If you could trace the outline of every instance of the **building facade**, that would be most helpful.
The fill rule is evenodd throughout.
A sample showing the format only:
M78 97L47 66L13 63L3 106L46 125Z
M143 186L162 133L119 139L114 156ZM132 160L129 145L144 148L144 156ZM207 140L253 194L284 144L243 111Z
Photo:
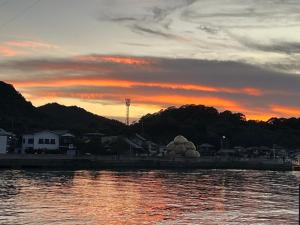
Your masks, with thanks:
M74 135L73 135L66 131L41 131L31 134L26 134L22 136L22 152L24 152L27 150L63 150L74 149Z
M0 154L6 154L7 152L7 146L8 142L7 138L8 140L7 136L1 135L0 136Z
M0 128L0 154L5 154L9 151L12 144L14 135L11 133L4 130Z

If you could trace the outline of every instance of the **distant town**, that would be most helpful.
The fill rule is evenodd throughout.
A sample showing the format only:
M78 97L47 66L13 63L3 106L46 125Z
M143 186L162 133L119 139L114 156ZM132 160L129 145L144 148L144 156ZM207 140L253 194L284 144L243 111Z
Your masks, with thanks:
M214 145L207 143L195 144L189 141L184 136L179 136L175 137L175 141L171 141L168 145L160 145L136 133L131 135L108 135L100 133L86 133L80 136L77 136L66 130L42 130L31 133L23 134L19 136L0 128L0 154L65 154L74 156L83 155L123 155L151 157L187 157L191 158L206 157L220 157L243 158L279 159L286 160L297 157L294 150L286 149L276 145L272 147L262 146L244 147L240 146L236 146L232 148L227 148L226 138L224 135L220 140L222 146L218 150ZM184 147L184 146L200 154L195 154L185 155ZM183 144L182 146L178 144Z
M96 115L77 107L68 107L54 103L36 108L10 85L3 82L0 85L0 102L2 106L0 113L0 155L20 157L27 156L36 156L50 157L63 155L70 158L90 157L94 156L113 159L127 158L134 159L177 160L189 160L200 161L207 160L213 165L218 162L245 161L255 162L252 167L256 168L260 162L266 163L275 162L279 164L293 163L299 164L300 134L299 135L300 121L296 118L285 119L279 118L271 118L268 122L258 121L247 121L242 113L233 113L229 111L219 112L214 108L201 105L187 105L179 107L171 107L154 114L145 115L137 122L129 125L129 118L131 99L125 99L124 105L125 123L113 120Z

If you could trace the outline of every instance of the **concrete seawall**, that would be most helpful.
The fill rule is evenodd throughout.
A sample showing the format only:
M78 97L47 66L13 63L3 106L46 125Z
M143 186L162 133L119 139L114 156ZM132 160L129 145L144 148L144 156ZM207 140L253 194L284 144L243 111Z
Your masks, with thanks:
M178 158L174 159L166 158L144 157L123 157L83 156L77 156L77 157L65 155L0 155L0 168L26 169L27 168L62 169L111 169L126 168L149 169L240 169L263 170L269 170L288 171L292 170L292 166L291 162L283 162L282 160L250 159L245 160L239 159L224 159L208 158L190 159Z

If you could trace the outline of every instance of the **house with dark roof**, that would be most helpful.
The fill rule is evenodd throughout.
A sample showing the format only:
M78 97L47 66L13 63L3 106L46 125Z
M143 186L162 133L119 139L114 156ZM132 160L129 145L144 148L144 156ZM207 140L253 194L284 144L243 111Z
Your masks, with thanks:
M154 155L158 153L159 149L158 145L155 143L145 138L139 134L135 133L135 134L128 136L130 137L125 137L124 140L128 145L131 151L133 150L133 152L137 155L141 155L145 154L150 155Z

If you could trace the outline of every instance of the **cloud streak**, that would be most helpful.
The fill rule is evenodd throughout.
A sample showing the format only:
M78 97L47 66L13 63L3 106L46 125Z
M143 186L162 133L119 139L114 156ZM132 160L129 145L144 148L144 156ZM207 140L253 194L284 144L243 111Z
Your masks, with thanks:
M13 57L21 54L21 52L17 51L10 47L5 45L0 45L0 56L9 57Z
M269 52L281 53L290 54L299 54L300 52L300 42L292 41L279 41L273 40L269 43L262 43L259 41L255 40L251 40L250 38L238 36L233 34L229 35L246 47L262 51Z
M33 50L59 50L60 48L59 46L47 43L34 41L26 41L28 40L23 41L15 40L10 40L12 41L7 41L1 44L0 45L0 56L9 57L14 57L22 55L26 55L30 54L30 51Z
M291 74L269 70L239 62L199 60L191 59L123 56L115 55L94 55L82 55L66 58L48 58L25 60L12 60L0 63L0 78L13 84L20 90L35 100L39 98L65 98L113 102L121 104L125 96L131 97L136 104L153 105L160 107L166 107L171 105L194 104L203 104L216 107L223 110L227 109L235 111L241 111L251 118L265 118L278 115L286 115L288 108L300 108L300 104L297 100L300 96L299 86L300 82L300 77ZM297 110L290 111L294 117ZM9 74L9 76L2 75Z
M28 48L37 49L41 48L52 49L59 49L59 47L55 45L41 42L31 41L8 41L3 44L5 45L13 47L22 48Z
M185 42L189 41L188 39L181 36L170 33L164 32L159 30L155 30L150 28L143 27L138 25L134 25L133 27L132 25L132 30L136 32L140 32L144 34L148 34L157 36L162 37L168 40L184 41Z

